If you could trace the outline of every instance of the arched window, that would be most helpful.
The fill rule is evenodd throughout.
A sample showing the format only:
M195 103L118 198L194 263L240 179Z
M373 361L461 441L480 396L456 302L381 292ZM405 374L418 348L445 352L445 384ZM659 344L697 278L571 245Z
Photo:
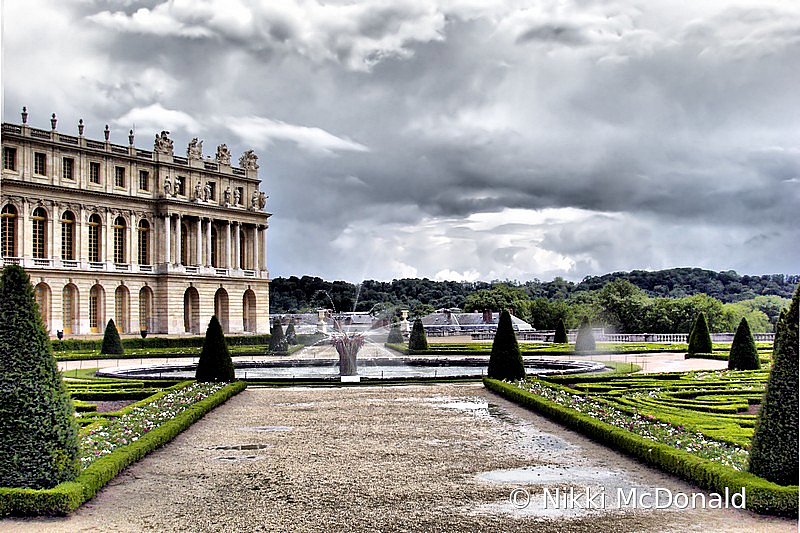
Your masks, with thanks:
M114 263L126 263L126 223L124 217L117 217L114 222Z
M70 211L66 211L62 214L61 221L61 256L62 260L67 260L71 261L75 259L74 247L75 243L75 215Z
M129 292L126 286L120 284L115 291L115 323L119 333L129 333Z
M243 296L243 329L247 332L256 332L256 299L255 294L251 289L247 289Z
M153 295L152 290L146 286L140 290L139 297L139 324L140 330L144 330L153 331L152 317Z
M149 251L150 241L150 226L148 220L140 220L138 226L138 260L139 264L148 265L150 264L150 255Z
M211 261L211 265L214 267L218 267L217 240L217 233L216 229L212 224L211 231L210 255Z
M50 300L51 302L50 293L51 293L50 288L46 283L42 282L35 286L34 290L35 300L39 308L45 328L49 333L50 330Z
M90 332L95 333L100 332L100 326L104 321L104 289L99 285L94 285L91 289L89 295L89 324Z
M98 214L92 214L89 219L88 225L89 233L89 240L88 244L89 260L91 262L101 262L101 252L102 220Z
M64 287L62 294L62 304L63 330L65 334L78 333L78 322L77 318L78 314L78 292L77 287L73 284L69 284Z
M2 257L16 257L16 230L17 210L13 205L7 204L2 209L0 217L1 221L0 232L0 236L2 239Z
M46 230L47 222L47 212L43 207L39 207L34 210L32 218L32 252L34 258L43 259L47 257L47 234Z

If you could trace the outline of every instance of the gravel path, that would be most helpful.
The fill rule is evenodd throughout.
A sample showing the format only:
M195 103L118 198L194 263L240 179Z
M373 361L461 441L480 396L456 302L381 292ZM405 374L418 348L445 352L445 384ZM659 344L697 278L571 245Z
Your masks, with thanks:
M645 531L680 532L768 532L797 531L797 521L761 517L743 510L621 510L545 510L535 496L544 489L605 487L607 491L662 488L689 493L697 489L643 466L499 398L476 384L439 384L424 386L331 388L251 388L219 407L172 442L126 470L90 502L69 517L52 519L1 520L2 531L72 532L187 531L365 532L370 531L490 532L503 531L585 532ZM534 495L530 507L517 511L508 500L512 488L523 486ZM512 469L525 468L523 480Z

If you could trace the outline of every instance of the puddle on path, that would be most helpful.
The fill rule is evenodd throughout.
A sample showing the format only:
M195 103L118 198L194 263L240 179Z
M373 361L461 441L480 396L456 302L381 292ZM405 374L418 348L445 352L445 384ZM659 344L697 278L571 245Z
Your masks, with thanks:
M539 484L567 484L571 486L613 481L624 481L624 476L619 472L595 468L577 467L566 465L540 465L520 468L496 470L482 473L477 476L481 480L499 483L506 483L518 485Z
M215 460L225 462L251 461L254 461L260 459L260 457L253 455L249 455L245 456L222 456L214 458Z
M244 444L240 445L232 445L214 446L209 448L209 450L258 450L270 448L272 447L272 445L266 444Z

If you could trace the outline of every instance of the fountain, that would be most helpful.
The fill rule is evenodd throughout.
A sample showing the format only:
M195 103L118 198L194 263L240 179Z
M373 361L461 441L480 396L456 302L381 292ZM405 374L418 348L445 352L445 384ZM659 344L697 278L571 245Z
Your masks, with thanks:
M349 335L343 332L333 336L332 343L339 355L339 374L342 382L360 382L357 366L356 357L359 350L364 344L365 340L365 336L355 333Z

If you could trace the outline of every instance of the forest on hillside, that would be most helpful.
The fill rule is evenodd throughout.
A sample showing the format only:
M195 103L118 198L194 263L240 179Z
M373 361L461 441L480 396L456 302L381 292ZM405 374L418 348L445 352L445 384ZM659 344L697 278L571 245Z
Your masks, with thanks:
M538 329L553 329L560 318L574 328L584 316L596 323L624 332L667 332L682 331L700 309L707 313L713 331L732 331L742 316L746 316L754 331L770 331L782 307L786 305L800 279L798 275L777 274L757 276L739 275L733 271L716 272L697 268L676 268L667 270L620 272L587 278L577 283L558 278L546 282L535 280L522 283L511 281L476 282L434 281L427 279L403 279L386 282L367 280L358 285L342 281L331 282L309 276L272 279L270 287L270 312L275 313L311 312L322 307L339 311L368 311L387 318L398 315L401 309L409 309L412 316L422 316L441 308L461 308L465 311L506 307Z

